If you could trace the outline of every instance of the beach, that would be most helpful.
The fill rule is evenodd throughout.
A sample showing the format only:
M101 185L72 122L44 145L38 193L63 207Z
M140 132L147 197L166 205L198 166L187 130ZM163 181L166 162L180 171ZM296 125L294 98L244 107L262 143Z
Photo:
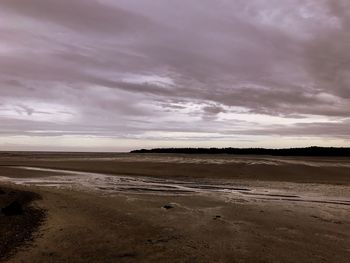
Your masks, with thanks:
M14 243L2 258L3 262L46 262L347 262L350 255L350 160L346 158L312 157L231 156L225 155L133 154L41 153L0 153L0 188L11 189L6 191L29 192L37 196L29 201L28 208L42 211L43 216L37 219L35 227L29 229L30 237ZM20 218L24 215L15 215L11 218ZM5 228L10 228L9 224L1 224Z

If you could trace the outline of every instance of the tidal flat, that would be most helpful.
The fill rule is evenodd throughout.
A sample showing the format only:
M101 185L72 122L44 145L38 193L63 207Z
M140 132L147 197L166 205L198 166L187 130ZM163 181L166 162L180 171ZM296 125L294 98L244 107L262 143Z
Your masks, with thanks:
M23 211L39 211L41 216L24 219L23 214L11 215L11 221L2 211L0 215L2 232L13 228L8 222L33 220L33 227L28 228L28 238L14 242L7 242L12 245L1 255L2 262L246 262L348 262L350 255L350 159L337 157L290 157L211 155L153 154L1 152L0 157L0 189L7 190L0 197L2 208L9 205L8 193L30 193L31 199L23 204ZM16 201L14 196L10 202Z

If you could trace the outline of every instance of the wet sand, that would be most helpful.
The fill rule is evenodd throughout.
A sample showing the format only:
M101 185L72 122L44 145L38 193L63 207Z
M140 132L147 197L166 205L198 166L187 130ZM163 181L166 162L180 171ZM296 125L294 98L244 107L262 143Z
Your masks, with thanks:
M32 206L33 201L40 199L40 195L31 192L18 190L13 188L0 187L0 208L1 206L0 215L0 259L6 259L15 254L16 248L30 244L35 237L35 234L45 219L46 211L37 207Z
M281 158L271 157L197 156L157 155L153 156L121 155L43 155L17 154L0 157L0 184L38 193L43 197L32 204L48 211L48 216L30 246L20 246L19 251L5 262L52 262L348 262L350 255L350 160L326 158Z

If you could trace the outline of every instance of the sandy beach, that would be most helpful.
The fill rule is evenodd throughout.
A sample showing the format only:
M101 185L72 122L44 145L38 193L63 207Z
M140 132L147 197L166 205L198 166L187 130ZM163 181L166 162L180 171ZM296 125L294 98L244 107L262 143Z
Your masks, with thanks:
M350 255L350 160L345 158L307 158L275 157L214 156L103 154L92 154L2 153L0 159L0 187L6 194L0 196L3 206L10 201L4 197L12 190L19 196L31 191L35 197L27 199L23 206L24 211L35 209L42 212L42 217L36 218L29 213L23 213L37 223L27 228L29 235L11 243L13 245L1 255L2 262L49 262L348 262ZM23 218L23 214L9 217L1 214L2 230L11 229L10 220Z

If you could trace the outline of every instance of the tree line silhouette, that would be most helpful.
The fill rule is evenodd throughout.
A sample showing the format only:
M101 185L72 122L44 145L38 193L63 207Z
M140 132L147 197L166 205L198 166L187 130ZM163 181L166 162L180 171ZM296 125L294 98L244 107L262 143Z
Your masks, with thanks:
M295 148L274 149L260 148L234 148L230 147L226 148L164 148L146 149L134 150L130 153L166 153L189 154L222 154L245 155L261 155L284 156L339 156L350 157L350 148L344 147L323 147L311 146L313 147Z

